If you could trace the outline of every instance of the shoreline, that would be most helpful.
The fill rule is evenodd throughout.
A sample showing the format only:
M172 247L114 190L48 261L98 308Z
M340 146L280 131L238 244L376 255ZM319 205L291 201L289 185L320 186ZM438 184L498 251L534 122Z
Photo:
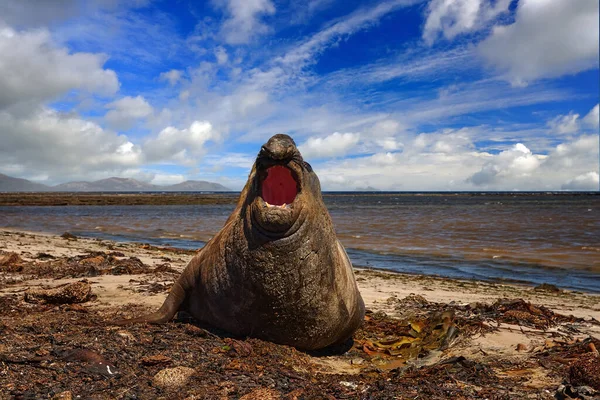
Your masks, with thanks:
M428 257L418 254L406 254L384 253L363 249L346 247L355 268L366 269L415 276L435 277L439 279L522 286L526 288L532 288L544 284L550 284L556 286L562 290L600 295L600 286L595 290L589 287L572 286L578 282L560 282L564 278L584 280L588 278L600 279L600 272L576 268L569 269L564 267L533 264L523 262L497 261L469 259L457 259L450 257ZM112 234L102 231L81 233L75 230L71 232L81 238L98 241L111 241L130 244L149 244L154 246L180 248L184 250L199 250L213 235L209 235L202 239L175 237L147 237L143 238L124 234ZM0 227L0 232L25 233L33 235L56 236L61 234L56 231L33 231L16 228ZM521 279L517 278L515 271L512 275L502 276L500 271L509 271L513 269L519 271ZM432 272L428 273L423 273L416 270L423 265ZM549 273L546 279L535 276L545 271ZM489 276L483 276L481 269L489 271ZM381 263L386 266L376 266ZM469 270L475 269L476 273Z
M411 294L423 295L437 301L448 302L461 300L461 296L477 302L505 296L510 299L518 296L531 301L546 302L557 311L575 311L582 316L588 309L590 317L600 320L600 293L558 288L558 292L537 290L535 285L519 282L512 282L449 278L443 276L401 272L369 266L353 266L362 293L364 289L373 288L375 291L365 290L367 297L380 302L391 296L399 296ZM172 261L174 270L182 271L189 260L197 250L183 249L171 246L157 246L135 241L120 242L96 238L79 237L75 240L67 240L54 233L26 231L4 228L0 228L0 252L16 252L25 260L34 261L36 253L49 254L59 257L80 255L92 251L107 251L107 249L117 249L126 256L138 258L149 265L160 264L167 253L179 256ZM561 305L562 300L554 301L559 293L561 298L569 297L582 300L576 304L582 307L579 311L571 304Z
M291 374L306 376L289 387L294 388L304 382L317 385L323 391L338 390L340 382L348 382L367 391L381 387L382 393L398 393L401 399L408 392L400 386L411 379L411 371L417 368L415 379L447 364L448 360L468 360L494 375L494 385L455 376L447 385L456 385L454 391L470 390L462 398L480 398L503 392L511 398L529 398L532 393L547 393L550 400L569 374L559 362L554 364L543 358L553 351L574 351L574 346L600 340L600 294L535 289L524 285L453 279L355 267L356 280L368 310L365 326L355 336L355 346L345 354L318 356L285 350L278 368L286 368L301 360ZM135 347L139 358L166 354L173 364L194 368L198 376L211 369L205 357L229 364L228 353L196 351L194 363L183 353L164 353L163 340L177 341L178 346L230 346L225 338L196 333L190 338L195 326L179 322L153 327L142 324L120 328L112 327L106 321L156 310L163 302L171 285L193 256L193 251L136 243L84 238L63 238L58 235L0 229L0 302L1 326L17 333L0 340L0 365L26 348L18 338L26 337L32 349L51 348L44 337L60 337L59 343L76 343L83 348L101 352L128 377L149 380L144 390L159 390L145 396L156 397L163 392L153 386L152 376L165 366L147 366L120 357ZM414 360L383 352L377 343L386 343L403 324L437 324L436 319L450 309L455 314L459 335L446 347L422 350L426 356ZM24 301L24 293L53 290L83 280L95 297L81 304L52 306L30 304ZM260 383L260 373L275 361L261 358L260 354L279 353L288 348L253 339L243 339L244 346L269 349L243 360L261 365L250 368L245 374ZM0 376L0 393L18 379L36 380L46 371L20 362L7 367L8 375ZM60 386L69 381L74 395L91 394L83 378L86 374L63 376ZM508 312L517 317L495 319L489 312L497 308L526 307ZM10 272L10 256L23 268L18 272ZM426 389L420 379L410 386L418 391ZM393 383L391 387L374 384L373 378ZM31 326L44 334L32 336L27 333ZM224 366L221 379L233 379ZM127 378L109 385L131 385ZM400 381L392 379L395 374L404 374ZM541 325L537 322L539 318L549 318ZM146 339L149 329L155 339ZM250 393L254 388L245 388L241 393ZM81 367L71 362L71 369ZM429 398L446 398L440 394ZM191 385L186 390L195 393Z

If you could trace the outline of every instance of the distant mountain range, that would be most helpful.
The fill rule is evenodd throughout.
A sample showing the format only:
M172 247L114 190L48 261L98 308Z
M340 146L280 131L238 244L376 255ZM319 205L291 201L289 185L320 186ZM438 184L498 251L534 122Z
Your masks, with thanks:
M220 184L212 182L189 180L178 184L163 186L150 184L133 179L113 177L92 182L82 181L69 182L53 186L35 183L25 179L15 178L0 173L0 192L77 192L132 192L155 191L230 191L232 190Z

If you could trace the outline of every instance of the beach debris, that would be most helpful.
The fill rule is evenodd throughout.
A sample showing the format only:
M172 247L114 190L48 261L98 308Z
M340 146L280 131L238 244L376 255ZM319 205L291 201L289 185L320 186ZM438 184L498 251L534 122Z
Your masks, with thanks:
M72 400L73 398L72 392L70 391L65 391L58 393L52 397L52 400Z
M88 373L97 374L107 377L115 377L119 375L119 373L114 365L104 358L101 354L89 349L73 349L75 350L59 351L59 358L68 362L80 362L84 364Z
M82 303L90 300L94 298L91 292L91 286L86 280L72 283L49 289L28 289L25 293L24 300L29 303L65 304L76 303Z
M44 252L40 252L36 254L35 258L38 259L43 259L41 260L48 259L55 259L56 257L50 254Z
M0 255L0 260L4 260L4 265L0 263L0 271L7 272L17 272L32 278L72 278L93 277L102 275L147 274L168 274L177 275L181 273L173 269L169 265L162 264L154 268L144 263L137 257L124 257L123 253L113 252L89 251L85 254L68 257L45 257L30 261L23 260L15 253Z
M167 365L172 363L173 361L171 358L161 354L157 354L157 355L143 357L140 361L142 365L148 366L159 365Z
M127 344L129 344L137 342L137 341L134 335L130 332L126 330L120 330L115 333L118 339L123 342Z
M76 241L78 239L77 236L74 235L68 232L64 232L60 237L66 240L71 240Z
M171 264L167 263L163 263L158 265L151 271L154 273L167 273L180 274L181 272L171 267Z
M165 389L171 390L180 388L186 385L190 378L195 372L193 368L178 366L179 367L167 368L160 371L154 376L152 381L154 386Z
M22 271L23 267L23 261L20 256L16 253L12 252L6 253L2 252L0 255L0 271L5 272L18 272Z
M560 385L555 394L554 397L557 400L569 400L573 399L588 400L598 399L599 392L590 387L586 386L575 387L571 385Z
M536 291L545 292L558 293L563 291L555 285L554 284L542 283L542 284L535 286L534 289Z
M600 358L592 352L589 352L578 357L569 367L569 379L571 384L575 386L589 386L600 392Z
M376 358L376 364L381 368L398 367L408 360L426 356L431 350L437 350L447 348L457 336L459 331L454 322L454 313L450 310L444 311L433 311L426 316L414 317L410 319L399 319L391 318L381 312L375 313L367 312L364 324L355 336L355 346L372 358Z
M273 389L267 388L260 388L240 397L240 400L277 400L281 399L281 395L279 391Z
M523 352L528 350L528 346L522 343L518 343L516 347L516 350L520 352Z

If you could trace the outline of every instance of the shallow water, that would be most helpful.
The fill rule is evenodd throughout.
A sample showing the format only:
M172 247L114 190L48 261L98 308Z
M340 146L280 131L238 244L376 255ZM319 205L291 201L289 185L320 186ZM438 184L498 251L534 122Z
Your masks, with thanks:
M324 198L340 238L355 265L367 265L411 273L434 274L450 277L516 281L531 283L551 283L567 288L600 292L600 196L596 194L422 194L387 193L375 194L342 193L326 194ZM79 235L167 244L189 248L199 248L220 229L233 209L234 205L182 205L154 206L71 206L37 207L0 207L0 227L58 233L68 231Z

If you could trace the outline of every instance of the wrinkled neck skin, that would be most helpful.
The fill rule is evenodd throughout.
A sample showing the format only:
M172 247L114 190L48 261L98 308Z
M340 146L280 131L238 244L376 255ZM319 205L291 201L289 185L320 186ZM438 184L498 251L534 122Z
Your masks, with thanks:
M287 255L307 246L307 241L312 235L312 240L325 235L336 237L331 220L322 199L318 179L312 171L307 171L301 160L289 162L290 167L297 171L300 188L293 202L285 207L269 207L260 195L261 191L261 177L256 164L252 169L248 182L241 195L237 210L237 220L243 222L243 235L246 240L247 247L245 251L247 256L255 255L257 260L264 261L264 253Z

